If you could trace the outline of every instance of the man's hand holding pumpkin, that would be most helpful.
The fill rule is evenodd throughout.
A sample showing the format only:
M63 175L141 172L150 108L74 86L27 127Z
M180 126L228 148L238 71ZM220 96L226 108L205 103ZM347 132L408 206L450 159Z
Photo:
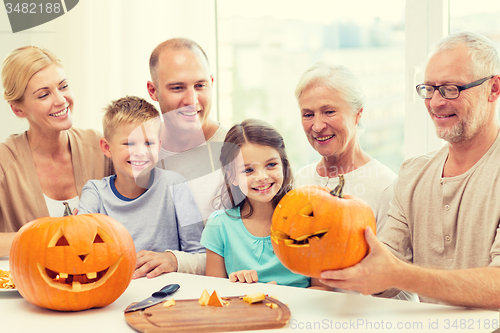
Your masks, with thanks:
M164 273L176 272L178 268L178 264L177 260L175 256L172 252L158 252L148 251L142 250L137 253L136 268L135 273L134 271L133 279L139 278L145 276L152 278Z
M320 281L328 286L345 290L352 290L360 292L365 295L380 293L390 288L394 287L399 275L399 267L405 264L398 259L388 250L386 246L377 239L370 227L365 228L365 236L371 252L359 263L353 266L344 269L327 271L322 272Z

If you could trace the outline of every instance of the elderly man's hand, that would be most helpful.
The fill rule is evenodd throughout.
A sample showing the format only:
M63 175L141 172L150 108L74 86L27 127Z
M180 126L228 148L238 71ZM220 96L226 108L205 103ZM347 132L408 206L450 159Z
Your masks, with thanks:
M139 278L145 276L152 278L164 273L176 272L178 268L178 264L177 260L175 256L172 252L157 252L141 250L137 254L136 269L133 276L133 279Z
M367 227L365 230L365 237L370 248L370 253L359 263L351 267L339 270L325 271L321 273L321 282L331 287L357 291L365 295L379 293L395 286L393 285L397 275L398 268L403 262L399 260L388 250L384 244L380 242L374 234L371 228Z

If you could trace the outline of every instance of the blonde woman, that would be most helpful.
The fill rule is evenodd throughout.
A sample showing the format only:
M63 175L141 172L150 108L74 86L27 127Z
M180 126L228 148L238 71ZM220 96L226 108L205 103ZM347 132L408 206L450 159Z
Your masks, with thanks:
M36 218L48 216L62 216L64 211L63 201L69 201L72 208L76 208L83 185L90 179L100 179L112 173L112 166L99 149L100 134L92 130L72 129L73 98L66 74L59 59L50 51L33 46L27 46L12 51L5 59L2 66L2 83L4 90L3 96L16 116L27 120L29 127L25 133L11 135L5 142L0 143L0 256L8 254L12 240L16 232L26 223Z

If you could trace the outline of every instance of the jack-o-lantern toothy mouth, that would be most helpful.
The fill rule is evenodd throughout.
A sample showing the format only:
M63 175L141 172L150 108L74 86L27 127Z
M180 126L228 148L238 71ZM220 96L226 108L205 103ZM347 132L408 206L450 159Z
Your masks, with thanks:
M271 229L271 239L277 244L279 244L279 240L283 240L284 244L291 247L309 247L309 241L314 238L319 241L328 231L327 229L320 230L310 234L306 234L298 237L294 239L287 234L281 231L275 231ZM313 206L309 203L300 209L299 214L307 218L314 218ZM284 221L288 219L288 217L284 215L283 219ZM278 205L280 209L282 205Z
M108 269L108 268L99 272L95 272L83 274L76 274L58 273L51 270L45 267L45 272L50 278L56 282L73 286L73 290L78 284L84 284L93 283L97 281L104 276Z
M39 264L38 267L40 273L43 279L51 286L59 289L77 292L85 291L96 288L103 284L116 270L122 258L121 256L116 262L107 268L98 272L93 272L82 274L70 274L62 272L56 272Z
M284 244L291 247L309 247L309 241L314 238L319 241L328 231L328 229L324 229L316 232L312 234L303 235L294 239L285 233L284 232L271 230L271 239L277 244L279 244L279 240L283 240Z

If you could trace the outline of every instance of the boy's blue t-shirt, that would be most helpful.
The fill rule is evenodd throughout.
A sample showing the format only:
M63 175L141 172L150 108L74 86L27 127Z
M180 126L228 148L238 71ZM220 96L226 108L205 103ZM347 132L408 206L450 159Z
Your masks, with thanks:
M83 188L77 214L96 213L101 213L114 218L125 226L133 238L136 251L145 250L160 252L168 250L178 250L195 253L205 252L204 248L200 243L201 234L203 229L203 222L199 211L185 179L178 173L162 170L155 167L152 171L152 180L148 189L141 195L134 199L125 198L117 192L114 183L115 176L106 177L101 180L89 180Z
M242 221L239 208L234 208L227 211L221 210L212 213L204 229L201 240L201 244L215 253L223 257L227 274L228 275L233 272L253 269L257 271L259 282L266 282L276 281L279 285L284 285L300 287L309 287L311 278L293 273L281 264L274 252L272 246L270 236L264 237L257 237L253 235L247 230Z

